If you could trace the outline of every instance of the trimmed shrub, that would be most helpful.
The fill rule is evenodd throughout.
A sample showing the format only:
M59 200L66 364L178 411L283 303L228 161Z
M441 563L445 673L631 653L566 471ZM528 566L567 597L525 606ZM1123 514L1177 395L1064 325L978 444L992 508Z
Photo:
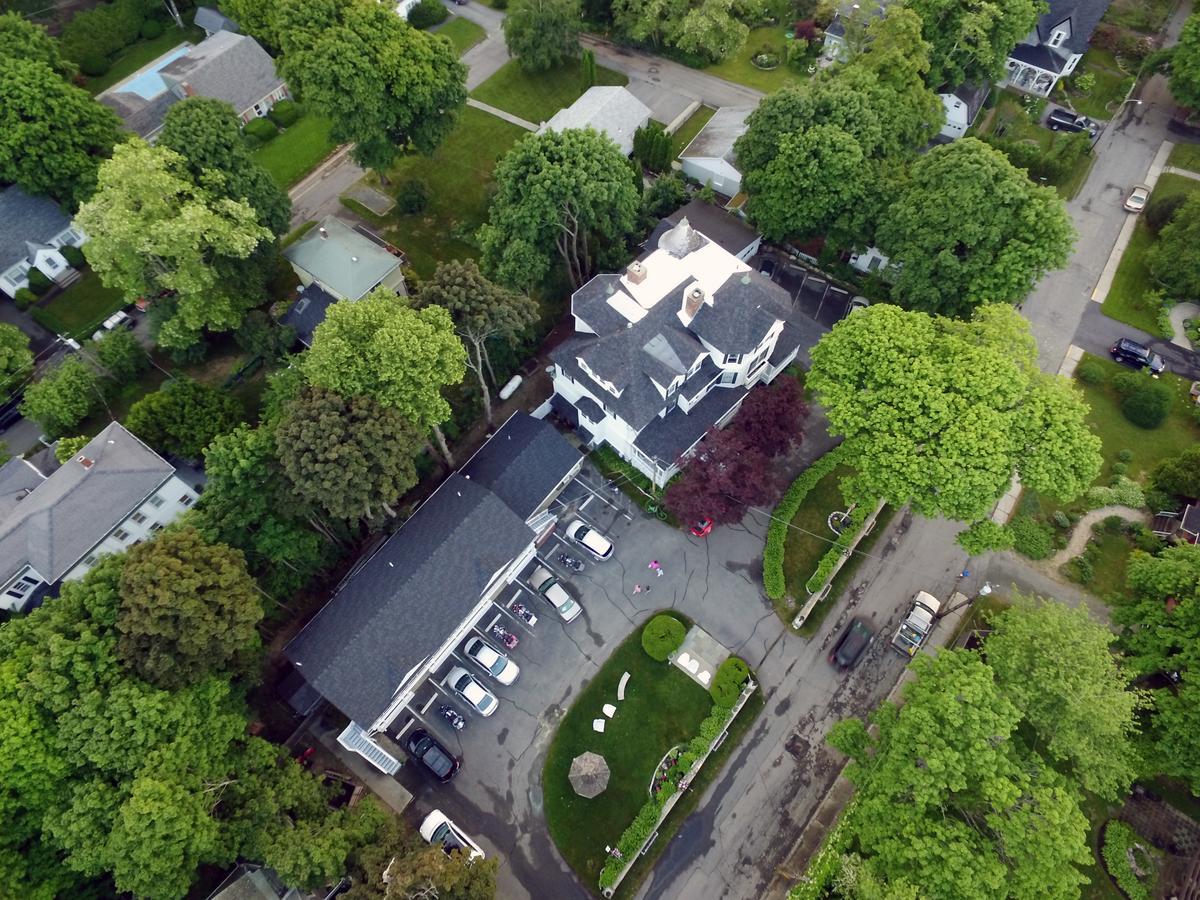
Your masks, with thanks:
M447 8L438 0L422 0L410 11L407 18L410 25L419 29L425 29L445 21L449 15Z
M1122 533L1125 529L1125 521L1120 515L1111 515L1102 520L1100 526L1105 533L1111 535L1117 535Z
M275 103L268 114L268 118L281 129L293 125L302 116L302 110L295 101L284 99Z
M1122 462L1127 463L1133 460L1134 456L1133 450L1128 449L1121 449L1117 455L1117 459Z
M252 138L257 140L261 143L266 143L275 137L278 133L278 129L270 119L260 117L252 120L244 126L244 133Z
M1160 196L1152 196L1143 213L1143 220L1152 233L1158 234L1162 228L1171 222L1186 199L1186 194L1168 194Z
M27 288L20 288L15 292L14 301L18 308L23 310L26 309L36 301L37 297L34 292Z
M65 245L60 248L60 252L66 260L68 264L74 268L78 268L82 267L87 263L83 252L80 248L70 245Z
M1102 855L1106 868L1123 893L1131 900L1150 900L1151 892L1135 873L1132 866L1130 857L1140 851L1145 868L1154 869L1152 860L1147 849L1139 844L1138 836L1130 826L1122 821L1113 819L1105 825L1103 837Z
M1053 547L1053 533L1047 526L1027 516L1017 516L1009 523L1008 528L1013 538L1013 548L1019 553L1035 560L1044 559L1051 555Z
M830 473L839 464L841 457L840 448L835 448L811 464L792 484L785 493L773 512L767 535L763 559L763 578L765 592L770 599L778 601L786 595L786 581L783 570L783 564L786 542L791 522L807 495L821 479Z
M732 707L736 702L749 675L749 667L743 660L735 656L731 656L723 662L716 672L710 689L710 693L715 703L724 707Z
M1124 371L1113 375L1110 384L1119 395L1126 396L1139 390L1148 377L1146 374L1136 371Z
M160 20L152 18L148 18L141 25L140 33L142 38L148 40L152 40L161 36L164 31L164 25Z
M90 51L82 54L78 61L79 70L83 74L90 77L100 77L107 74L111 66L108 57L101 53L94 51Z
M417 179L410 179L401 184L396 195L397 205L404 214L415 214L424 211L428 204L430 196L429 188L424 181Z
M1090 385L1097 385L1104 382L1106 375L1106 369L1100 361L1095 359L1088 359L1081 362L1076 369L1076 377L1085 384Z
M1166 418L1170 408L1172 398L1170 390L1160 382L1146 379L1138 390L1130 393L1122 400L1120 408L1126 419L1140 428L1151 429L1159 427Z
M1135 508L1141 508L1145 506L1146 500L1141 486L1124 475L1116 475L1111 486L1098 486L1090 488L1085 495L1085 500L1090 510L1112 505L1121 505Z
M1013 545L1013 537L1009 529L988 519L975 522L957 536L956 541L969 555L974 556L990 551L1011 549Z
M1114 475L1123 475L1127 473L1128 469L1128 465L1121 462L1116 462L1112 464L1111 470Z
M35 295L40 296L44 295L50 288L52 284L51 280L43 273L39 269L31 268L27 274L29 288Z
M686 634L686 629L682 622L670 615L660 614L651 619L642 629L641 642L644 650L655 661L665 661L682 644Z
M1056 510L1053 516L1053 519L1056 526L1062 529L1066 529L1071 527L1071 523L1070 519L1065 512L1061 510Z

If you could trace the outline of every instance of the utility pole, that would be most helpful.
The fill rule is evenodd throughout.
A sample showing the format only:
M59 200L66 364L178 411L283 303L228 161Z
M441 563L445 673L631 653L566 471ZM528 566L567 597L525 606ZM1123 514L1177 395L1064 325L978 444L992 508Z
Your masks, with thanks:
M184 29L184 24L181 16L178 10L175 0L164 0L165 5L172 18L180 29Z

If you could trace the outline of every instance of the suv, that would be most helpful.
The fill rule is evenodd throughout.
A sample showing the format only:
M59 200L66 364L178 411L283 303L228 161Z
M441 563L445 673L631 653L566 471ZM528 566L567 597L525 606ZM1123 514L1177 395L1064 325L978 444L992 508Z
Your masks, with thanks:
M1100 127L1094 122L1085 116L1076 114L1064 109L1053 109L1047 117L1046 124L1049 129L1057 131L1082 132L1086 131L1091 137L1096 137Z
M1161 356L1143 345L1130 339L1120 339L1110 349L1110 354L1115 361L1137 369L1149 368L1151 375L1156 376L1165 370L1165 364Z
M874 635L870 627L860 617L852 619L836 643L829 657L830 663L840 670L845 671L851 669L858 663L873 639Z
M426 731L422 729L416 729L409 736L406 743L408 752L412 757L420 761L423 767L443 783L449 782L460 768L460 761Z

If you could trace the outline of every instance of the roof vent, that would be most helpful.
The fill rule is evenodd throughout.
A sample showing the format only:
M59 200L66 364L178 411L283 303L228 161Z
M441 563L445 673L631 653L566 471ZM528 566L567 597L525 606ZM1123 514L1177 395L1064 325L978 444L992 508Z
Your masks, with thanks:
M322 226L318 228L318 233L321 239L327 239L329 235L327 229Z
M629 283L635 285L640 284L646 279L646 269L642 262L635 260L627 267L626 277Z
M360 260L358 258L357 256L351 256L351 262L356 263Z
M95 461L83 455L79 455L75 460L86 470L90 470L94 464Z

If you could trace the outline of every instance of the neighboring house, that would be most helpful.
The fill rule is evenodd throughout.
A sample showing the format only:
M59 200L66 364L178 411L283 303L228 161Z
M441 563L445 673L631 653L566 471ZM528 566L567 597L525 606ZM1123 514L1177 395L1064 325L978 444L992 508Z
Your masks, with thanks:
M1167 511L1158 513L1154 518L1151 527L1152 532L1165 540L1173 540L1191 544L1200 544L1200 503L1193 503L1186 506L1182 512Z
M876 246L872 246L863 251L852 254L849 259L849 265L856 270L865 274L880 274L889 267L890 263L889 257Z
M208 38L221 31L227 31L240 34L240 26L233 20L224 15L214 8L206 6L197 6L194 17L194 24L204 30Z
M844 62L849 58L850 48L846 35L848 23L852 21L862 21L862 5L858 2L843 3L825 31L822 47L822 64L827 65L833 62ZM882 17L890 0L879 0L871 10L870 15L874 17Z
M311 348L313 336L317 327L324 321L328 308L338 300L322 289L317 283L313 282L299 289L297 299L280 319L280 324L292 327L296 333L296 339L306 348Z
M710 428L727 424L755 384L770 381L796 358L801 334L785 320L792 300L786 291L691 226L686 217L659 238L656 250L629 265L624 273L597 275L571 296L576 334L551 352L554 394L548 404L580 433L589 446L606 444L661 487L678 471L680 459L691 451Z
M14 185L0 191L0 291L14 299L17 290L28 287L28 272L35 267L49 279L62 285L74 280L76 274L59 250L65 245L80 247L86 240L84 232L74 227L59 205L49 198L30 195Z
M1071 74L1086 51L1091 35L1110 5L1111 0L1049 0L1049 10L1040 17L1034 30L1010 53L1006 63L1005 84L1022 91L1040 96L1049 96L1060 79Z
M747 261L757 253L763 237L743 219L705 201L697 199L691 201L659 222L645 243L646 248L651 251L657 248L660 238L686 218L693 228L743 262Z
M401 766L391 746L397 720L427 676L436 671L482 619L496 615L493 604L534 558L536 544L549 538L557 519L549 507L582 466L583 457L550 424L518 411L496 432L459 472L452 474L416 511L404 525L354 568L325 606L285 648L285 654L308 684L352 721L337 739L389 775Z
M939 94L945 113L945 121L938 136L934 138L934 143L945 143L962 137L973 124L984 104L991 87L986 85L963 85L953 91Z
M376 287L382 285L401 295L406 293L401 267L402 257L382 243L333 216L328 216L299 240L285 249L283 253L305 287L315 284L334 299L357 300Z
M62 582L82 578L101 556L126 550L166 526L197 500L197 493L177 476L175 468L115 421L98 434L74 457L47 477L21 458L10 460L0 471L0 608L25 611L35 605Z
M586 91L571 106L561 110L539 128L538 133L576 129L592 128L605 134L619 146L622 153L627 156L632 153L635 132L646 125L651 117L651 110L623 86L593 86Z
M709 120L679 155L683 173L703 184L709 184L715 192L733 198L741 189L741 174L735 165L734 144L746 131L746 119L753 110L745 108L721 107Z
M114 110L131 130L150 140L160 131L168 109L177 102L193 95L227 101L244 122L266 115L275 103L290 96L286 85L276 72L274 60L253 38L228 30L219 30L195 46L181 45L162 57L147 69L100 94L97 98Z

